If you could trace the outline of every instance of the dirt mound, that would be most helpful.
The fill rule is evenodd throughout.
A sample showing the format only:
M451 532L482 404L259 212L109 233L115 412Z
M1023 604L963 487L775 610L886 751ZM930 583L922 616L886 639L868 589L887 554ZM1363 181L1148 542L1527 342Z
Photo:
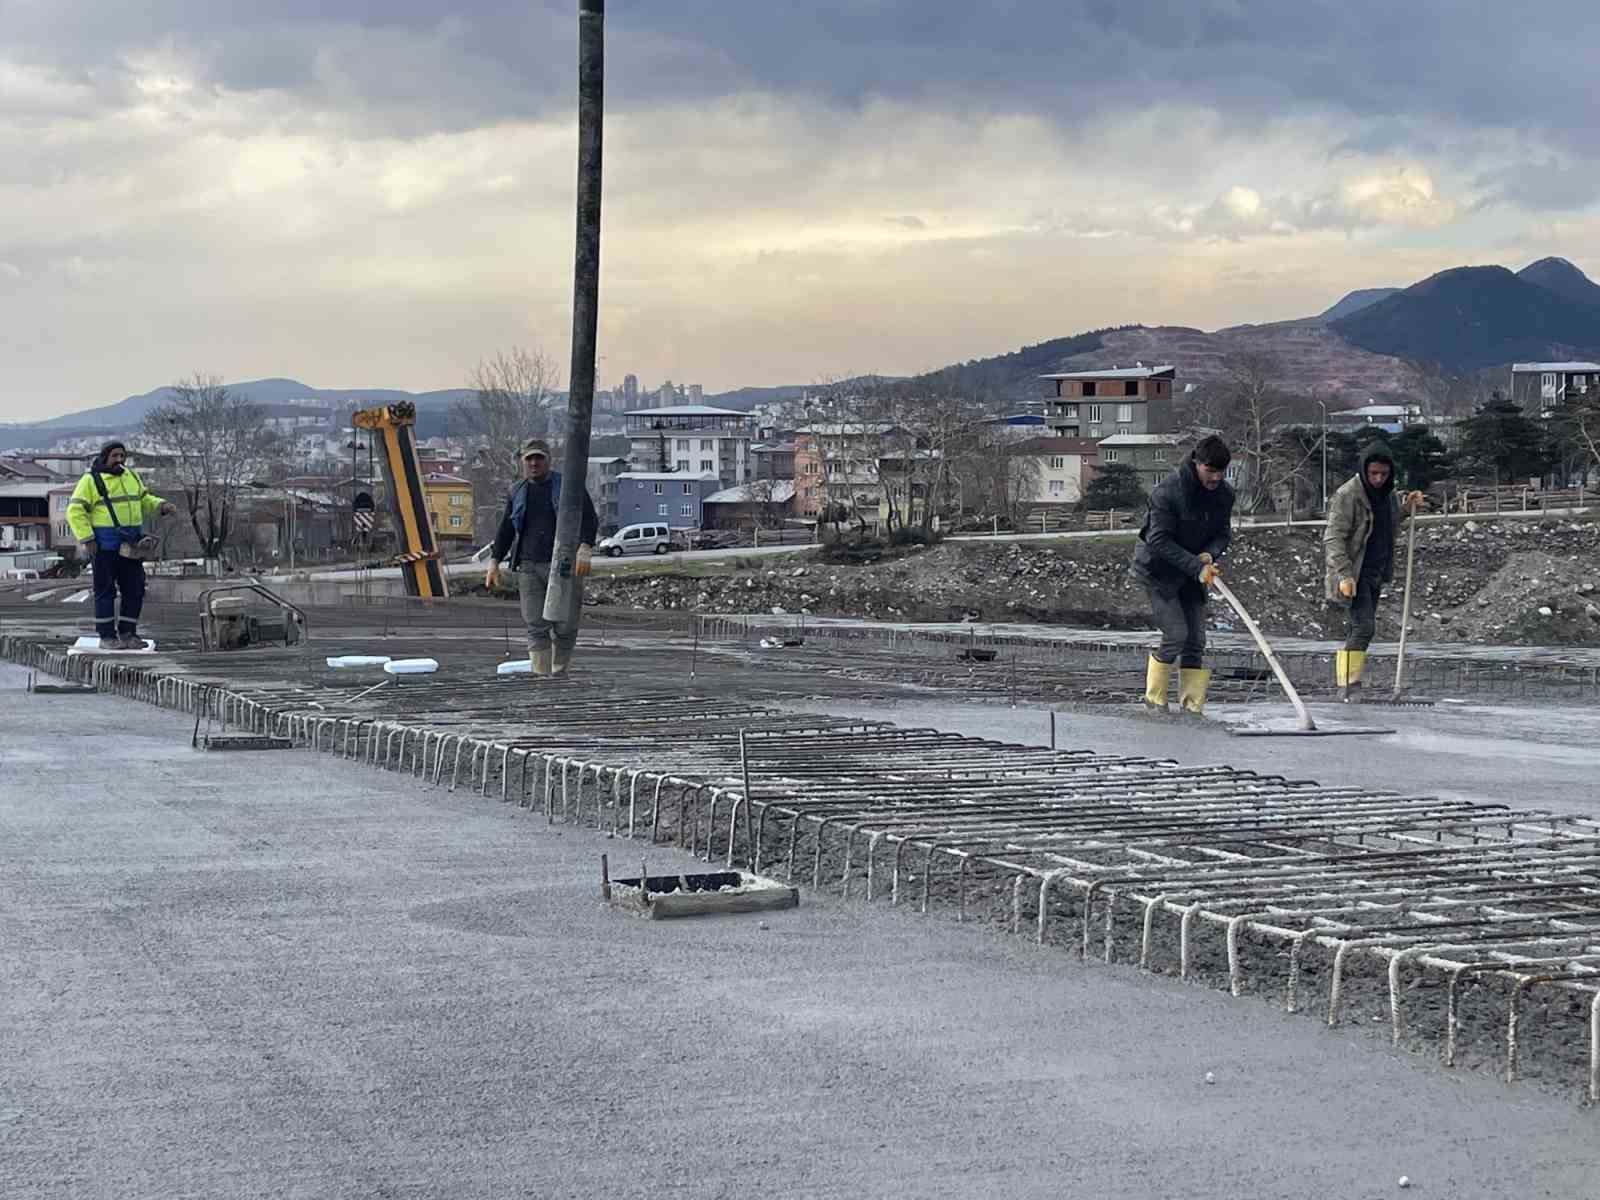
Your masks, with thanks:
M589 589L594 602L654 609L685 609L706 612L784 612L923 621L974 619L1121 629L1150 627L1145 591L1127 575L1133 545L1124 539L1039 542L947 542L931 548L908 547L869 564L791 562L709 577L666 573L648 578L597 578ZM1559 644L1600 642L1600 526L1586 523L1505 521L1429 527L1419 531L1417 592L1412 611L1412 635L1434 640ZM1267 632L1321 638L1342 634L1344 613L1326 606L1320 529L1249 528L1237 531L1225 563L1228 579L1239 597ZM1380 638L1397 635L1403 594L1398 579L1379 607ZM1234 616L1222 603L1213 603L1210 618L1216 628L1233 628Z

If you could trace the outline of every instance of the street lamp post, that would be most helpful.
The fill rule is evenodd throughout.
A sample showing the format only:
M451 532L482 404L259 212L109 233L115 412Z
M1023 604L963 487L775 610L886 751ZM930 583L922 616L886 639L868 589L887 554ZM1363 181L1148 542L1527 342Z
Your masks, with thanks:
M1327 453L1328 449L1327 438L1327 430L1328 412L1326 402L1322 400L1317 401L1322 413L1322 428L1321 439L1322 461L1322 511L1326 516L1328 503Z
M286 489L285 504L285 540L287 544L289 559L289 572L292 576L295 570L293 522L294 518L293 497L292 491Z

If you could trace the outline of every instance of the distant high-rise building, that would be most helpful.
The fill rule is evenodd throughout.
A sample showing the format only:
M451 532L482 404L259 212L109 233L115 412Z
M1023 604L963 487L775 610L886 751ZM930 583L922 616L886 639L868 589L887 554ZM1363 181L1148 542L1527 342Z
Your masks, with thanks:
M627 374L624 378L622 388L623 397L628 407L632 408L636 405L639 394L639 382L637 376L633 374Z
M702 404L704 399L703 387L699 384L689 384L687 391L687 402L694 404Z
M671 380L666 380L657 391L658 402L664 406L669 406L678 402L678 394Z

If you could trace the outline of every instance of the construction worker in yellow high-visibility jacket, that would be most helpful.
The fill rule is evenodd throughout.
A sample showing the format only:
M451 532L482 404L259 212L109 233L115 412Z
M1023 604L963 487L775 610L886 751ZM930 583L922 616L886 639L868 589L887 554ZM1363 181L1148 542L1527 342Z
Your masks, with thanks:
M84 555L92 562L96 625L102 650L143 650L148 644L136 635L145 589L143 562L134 551L142 537L145 519L177 511L175 505L147 491L137 474L126 465L126 447L121 441L108 441L76 486L67 506L68 523ZM117 616L117 594L121 593L121 614Z

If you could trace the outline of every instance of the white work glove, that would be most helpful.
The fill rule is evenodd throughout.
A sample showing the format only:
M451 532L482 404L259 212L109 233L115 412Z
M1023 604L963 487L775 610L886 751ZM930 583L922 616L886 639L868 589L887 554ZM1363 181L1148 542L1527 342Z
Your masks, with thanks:
M177 511L177 507L175 503L171 501L163 501L158 509L158 514L163 516L175 514Z

